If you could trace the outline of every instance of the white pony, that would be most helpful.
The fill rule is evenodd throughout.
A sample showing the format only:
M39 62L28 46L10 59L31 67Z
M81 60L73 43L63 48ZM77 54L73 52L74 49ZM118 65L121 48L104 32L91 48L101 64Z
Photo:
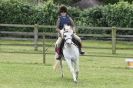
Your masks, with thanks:
M67 63L69 68L70 68L70 72L72 73L73 81L76 82L77 82L78 75L79 71L79 50L77 46L77 45L74 44L72 40L73 31L70 26L66 25L65 24L63 31L62 29L61 33L65 41L64 43L63 52L64 57ZM62 75L63 78L63 71L62 60L60 60L61 69Z

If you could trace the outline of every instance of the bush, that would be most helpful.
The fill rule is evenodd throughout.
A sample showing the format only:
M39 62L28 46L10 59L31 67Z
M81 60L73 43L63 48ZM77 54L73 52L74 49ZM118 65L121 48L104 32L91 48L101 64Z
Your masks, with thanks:
M118 3L113 5L97 6L99 7L90 8L83 10L81 10L77 8L71 7L69 6L68 8L70 16L72 16L76 25L87 26L93 26L106 27L110 27L114 26L119 27L133 27L133 5L128 3L129 2L120 2ZM55 25L56 23L56 21L58 17L58 10L59 6L54 4L53 3L52 1L48 1L42 5L36 6L32 6L28 4L23 3L16 0L1 0L0 3L0 23L17 24L34 24L39 23L37 24ZM85 30L83 29L79 31L82 33L105 33L105 31L98 31L100 30L95 31ZM127 34L132 34L133 32L129 32L128 30ZM27 29L24 29L20 31L27 31ZM118 33L120 33L119 31Z
M55 14L56 12L56 8L53 7L56 7L52 5L54 4L48 3L44 4L44 6L31 6L31 5L20 2L17 0L9 0L5 1L3 0L1 1L0 2L0 23L13 24L37 24L35 23L42 24L48 24L50 25L55 24L56 21L54 20L56 19L54 15L57 15ZM24 28L22 29L20 30L22 31L26 31L28 30ZM18 29L19 31L18 27L16 30ZM10 27L9 29L11 29Z
M119 2L119 3L112 5L108 4L110 5L101 6L87 9L86 8L83 12L82 10L82 14L80 11L80 15L81 17L79 19L80 23L82 23L81 25L97 26L104 27L110 27L114 26L119 27L133 27L133 5L126 2ZM124 34L122 33L129 34L133 34L133 32L131 31L124 31L122 32L117 32L120 34Z

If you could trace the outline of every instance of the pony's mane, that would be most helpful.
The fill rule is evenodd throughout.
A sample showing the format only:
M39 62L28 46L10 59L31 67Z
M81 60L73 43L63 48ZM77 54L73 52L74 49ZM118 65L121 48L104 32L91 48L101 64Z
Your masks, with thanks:
M68 25L64 25L64 26L63 30L60 31L62 38L64 33L65 32L73 33L72 27Z

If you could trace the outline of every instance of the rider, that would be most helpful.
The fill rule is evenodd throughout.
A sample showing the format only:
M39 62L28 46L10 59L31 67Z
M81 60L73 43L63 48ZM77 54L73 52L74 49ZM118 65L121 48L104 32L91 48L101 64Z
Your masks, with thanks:
M56 42L56 46L55 50L57 54L56 53L56 58L58 61L61 57L61 47L60 49L62 40L60 33L60 30L62 30L65 24L66 25L70 25L72 28L74 32L74 39L78 41L79 43L79 47L78 45L80 54L82 54L86 53L82 51L81 48L82 47L81 40L76 34L75 31L75 26L74 22L70 16L68 14L67 8L65 6L61 6L59 10L59 15L56 25L56 30L58 33L58 38Z

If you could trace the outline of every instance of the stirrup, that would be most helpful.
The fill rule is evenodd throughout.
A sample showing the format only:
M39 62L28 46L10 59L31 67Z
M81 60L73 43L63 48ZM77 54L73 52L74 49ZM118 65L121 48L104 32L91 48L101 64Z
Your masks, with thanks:
M58 55L56 59L59 60L61 60L61 57L63 56L59 55Z

